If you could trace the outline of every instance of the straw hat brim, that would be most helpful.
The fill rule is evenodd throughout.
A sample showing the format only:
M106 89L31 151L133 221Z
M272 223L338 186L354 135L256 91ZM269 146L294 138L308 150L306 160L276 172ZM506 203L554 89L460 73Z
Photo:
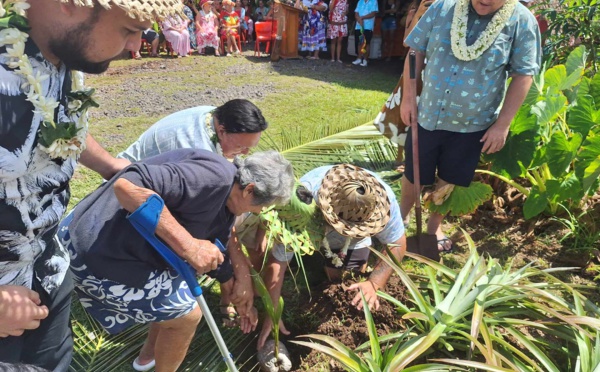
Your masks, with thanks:
M318 204L325 219L337 232L344 236L355 238L363 238L370 237L382 231L390 220L390 202L386 190L379 180L369 173L360 167L349 164L340 164L332 167L325 175L318 193ZM375 206L371 215L360 223L344 220L334 212L334 205L345 202L339 198L341 194L335 190L348 181L358 181L370 185L376 196Z
M132 18L136 18L141 21L147 21L162 20L173 15L181 15L186 16L183 12L183 5L181 0L96 0L104 9L109 9L114 5L122 9ZM73 0L73 3L78 6L94 7L95 1L93 0ZM71 0L59 0L62 2L68 2Z

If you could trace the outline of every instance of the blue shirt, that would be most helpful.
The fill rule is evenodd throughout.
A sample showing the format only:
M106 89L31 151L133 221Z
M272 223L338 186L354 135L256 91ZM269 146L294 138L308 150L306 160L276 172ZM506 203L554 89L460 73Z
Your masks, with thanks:
M370 171L366 170L375 177L385 187L390 204L390 220L381 232L374 235L382 244L390 244L395 242L402 237L405 233L398 202L394 193L390 187L377 175ZM312 194L316 203L318 204L318 193L325 175L333 166L323 166L310 171L301 177L300 181ZM332 250L337 250L342 249L347 238L335 231L331 231L327 236L328 241ZM371 238L363 238L361 239L352 239L348 249L359 249L371 246Z
M174 113L158 121L147 130L131 145L123 152L117 155L118 158L124 158L134 162L169 151L182 148L189 148L206 150L217 153L215 145L212 142L206 128L206 115L216 108L212 106L198 106Z
M373 12L378 12L378 4L377 0L359 0L356 7L355 12L361 17ZM363 20L363 24L364 30L373 30L375 22L375 17ZM356 30L360 30L360 26L357 21L355 28Z
M509 73L520 75L534 75L538 73L541 65L541 39L538 24L533 14L525 7L518 2L509 20L492 45L479 57L471 61L462 61L456 58L451 50L450 33L456 0L438 0L429 7L405 41L411 48L425 54L427 61L423 74L423 87L418 106L418 123L427 130L446 130L454 132L475 132L485 130L494 123L498 116L506 89L506 83ZM492 15L479 16L473 9L469 9L467 45L472 45L491 20Z

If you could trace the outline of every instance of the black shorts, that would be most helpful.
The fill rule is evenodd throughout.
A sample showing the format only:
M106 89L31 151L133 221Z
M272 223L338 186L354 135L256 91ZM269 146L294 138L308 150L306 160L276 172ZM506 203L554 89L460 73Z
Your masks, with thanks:
M70 319L70 309L72 300L73 282L71 272L68 270L61 285L50 294L43 289L40 282L34 274L32 290L38 293L43 304L49 308L49 316L42 320L39 327L33 330L27 330L20 336L10 336L0 339L0 361L7 363L20 363L36 365L50 371L68 371L73 353L73 343ZM4 366L0 366L0 371L5 371Z
M421 185L432 185L435 181L436 171L439 178L451 184L468 187L472 180L479 161L483 144L480 140L487 130L470 133L461 133L442 130L429 131L419 126L418 138L419 142L420 177ZM405 175L410 182L414 184L413 169L412 142L412 129L408 129L405 147Z
M366 263L369 257L370 253L370 249L366 247L367 248L361 248L356 250L350 249L347 252L347 254L343 261L343 267L336 267L331 260L332 259L325 258L326 263L325 264L327 267L339 269L344 269L349 270L358 269ZM336 254L341 250L332 249L332 253Z
M370 45L371 40L373 35L373 31L371 30L364 30L363 32L366 42L367 45ZM358 45L361 34L360 30L355 30L355 44L357 44Z
M152 43L155 39L159 37L158 33L153 30L142 31L142 35L141 39L146 41L147 43L152 44Z

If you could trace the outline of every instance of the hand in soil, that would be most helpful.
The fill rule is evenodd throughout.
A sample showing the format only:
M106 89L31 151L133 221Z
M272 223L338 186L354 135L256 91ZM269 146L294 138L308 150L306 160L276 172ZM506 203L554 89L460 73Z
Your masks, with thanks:
M367 281L351 284L345 291L358 291L354 297L351 302L358 310L363 310L363 305L362 300L360 292L362 290L366 301L370 310L379 310L380 304L376 291L375 287L371 281L367 280Z
M247 316L241 316L240 321L240 327L241 331L245 334L247 334L255 330L258 322L258 313L256 308L252 307L251 311L249 312Z
M257 350L261 350L264 347L265 343L270 335L272 330L272 323L271 319L267 317L264 321L258 340L257 345ZM291 334L286 328L283 322L280 319L279 326L279 332L287 336Z

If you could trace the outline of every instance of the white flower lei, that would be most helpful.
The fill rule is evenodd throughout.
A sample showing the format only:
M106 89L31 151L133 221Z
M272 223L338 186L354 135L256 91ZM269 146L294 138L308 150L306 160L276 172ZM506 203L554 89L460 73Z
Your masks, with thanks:
M324 254L326 258L330 258L333 264L337 267L343 267L343 260L346 256L351 241L351 237L346 237L345 243L343 247L338 254L334 254L331 249L328 240L327 236L331 229L330 227L327 227L322 242L322 246L324 250Z
M213 114L214 113L210 112L205 115L205 129L208 136L211 141L216 148L218 154L222 156L223 156L223 151L218 139L218 137L214 129Z
M465 61L470 61L479 57L488 49L498 36L501 31L512 14L517 4L517 0L506 0L505 4L496 12L484 31L472 45L466 46L468 16L470 0L457 0L455 7L451 29L451 45L452 51L456 58Z
M17 74L27 79L20 87L34 107L33 112L42 116L42 123L39 130L39 147L53 159L60 158L65 160L69 158L76 159L86 147L85 143L88 127L87 110L89 106L97 106L96 102L92 99L93 89L86 89L83 83L83 74L78 71L72 71L72 91L67 95L68 105L68 112L71 122L61 122L57 124L54 120L54 111L59 104L56 100L43 95L41 83L50 77L38 71L34 74L29 58L25 53L25 45L29 35L18 29L17 24L27 29L26 10L31 6L24 0L9 0L4 3L0 0L0 19L10 27L0 29L0 46L6 46L6 51L7 65Z

